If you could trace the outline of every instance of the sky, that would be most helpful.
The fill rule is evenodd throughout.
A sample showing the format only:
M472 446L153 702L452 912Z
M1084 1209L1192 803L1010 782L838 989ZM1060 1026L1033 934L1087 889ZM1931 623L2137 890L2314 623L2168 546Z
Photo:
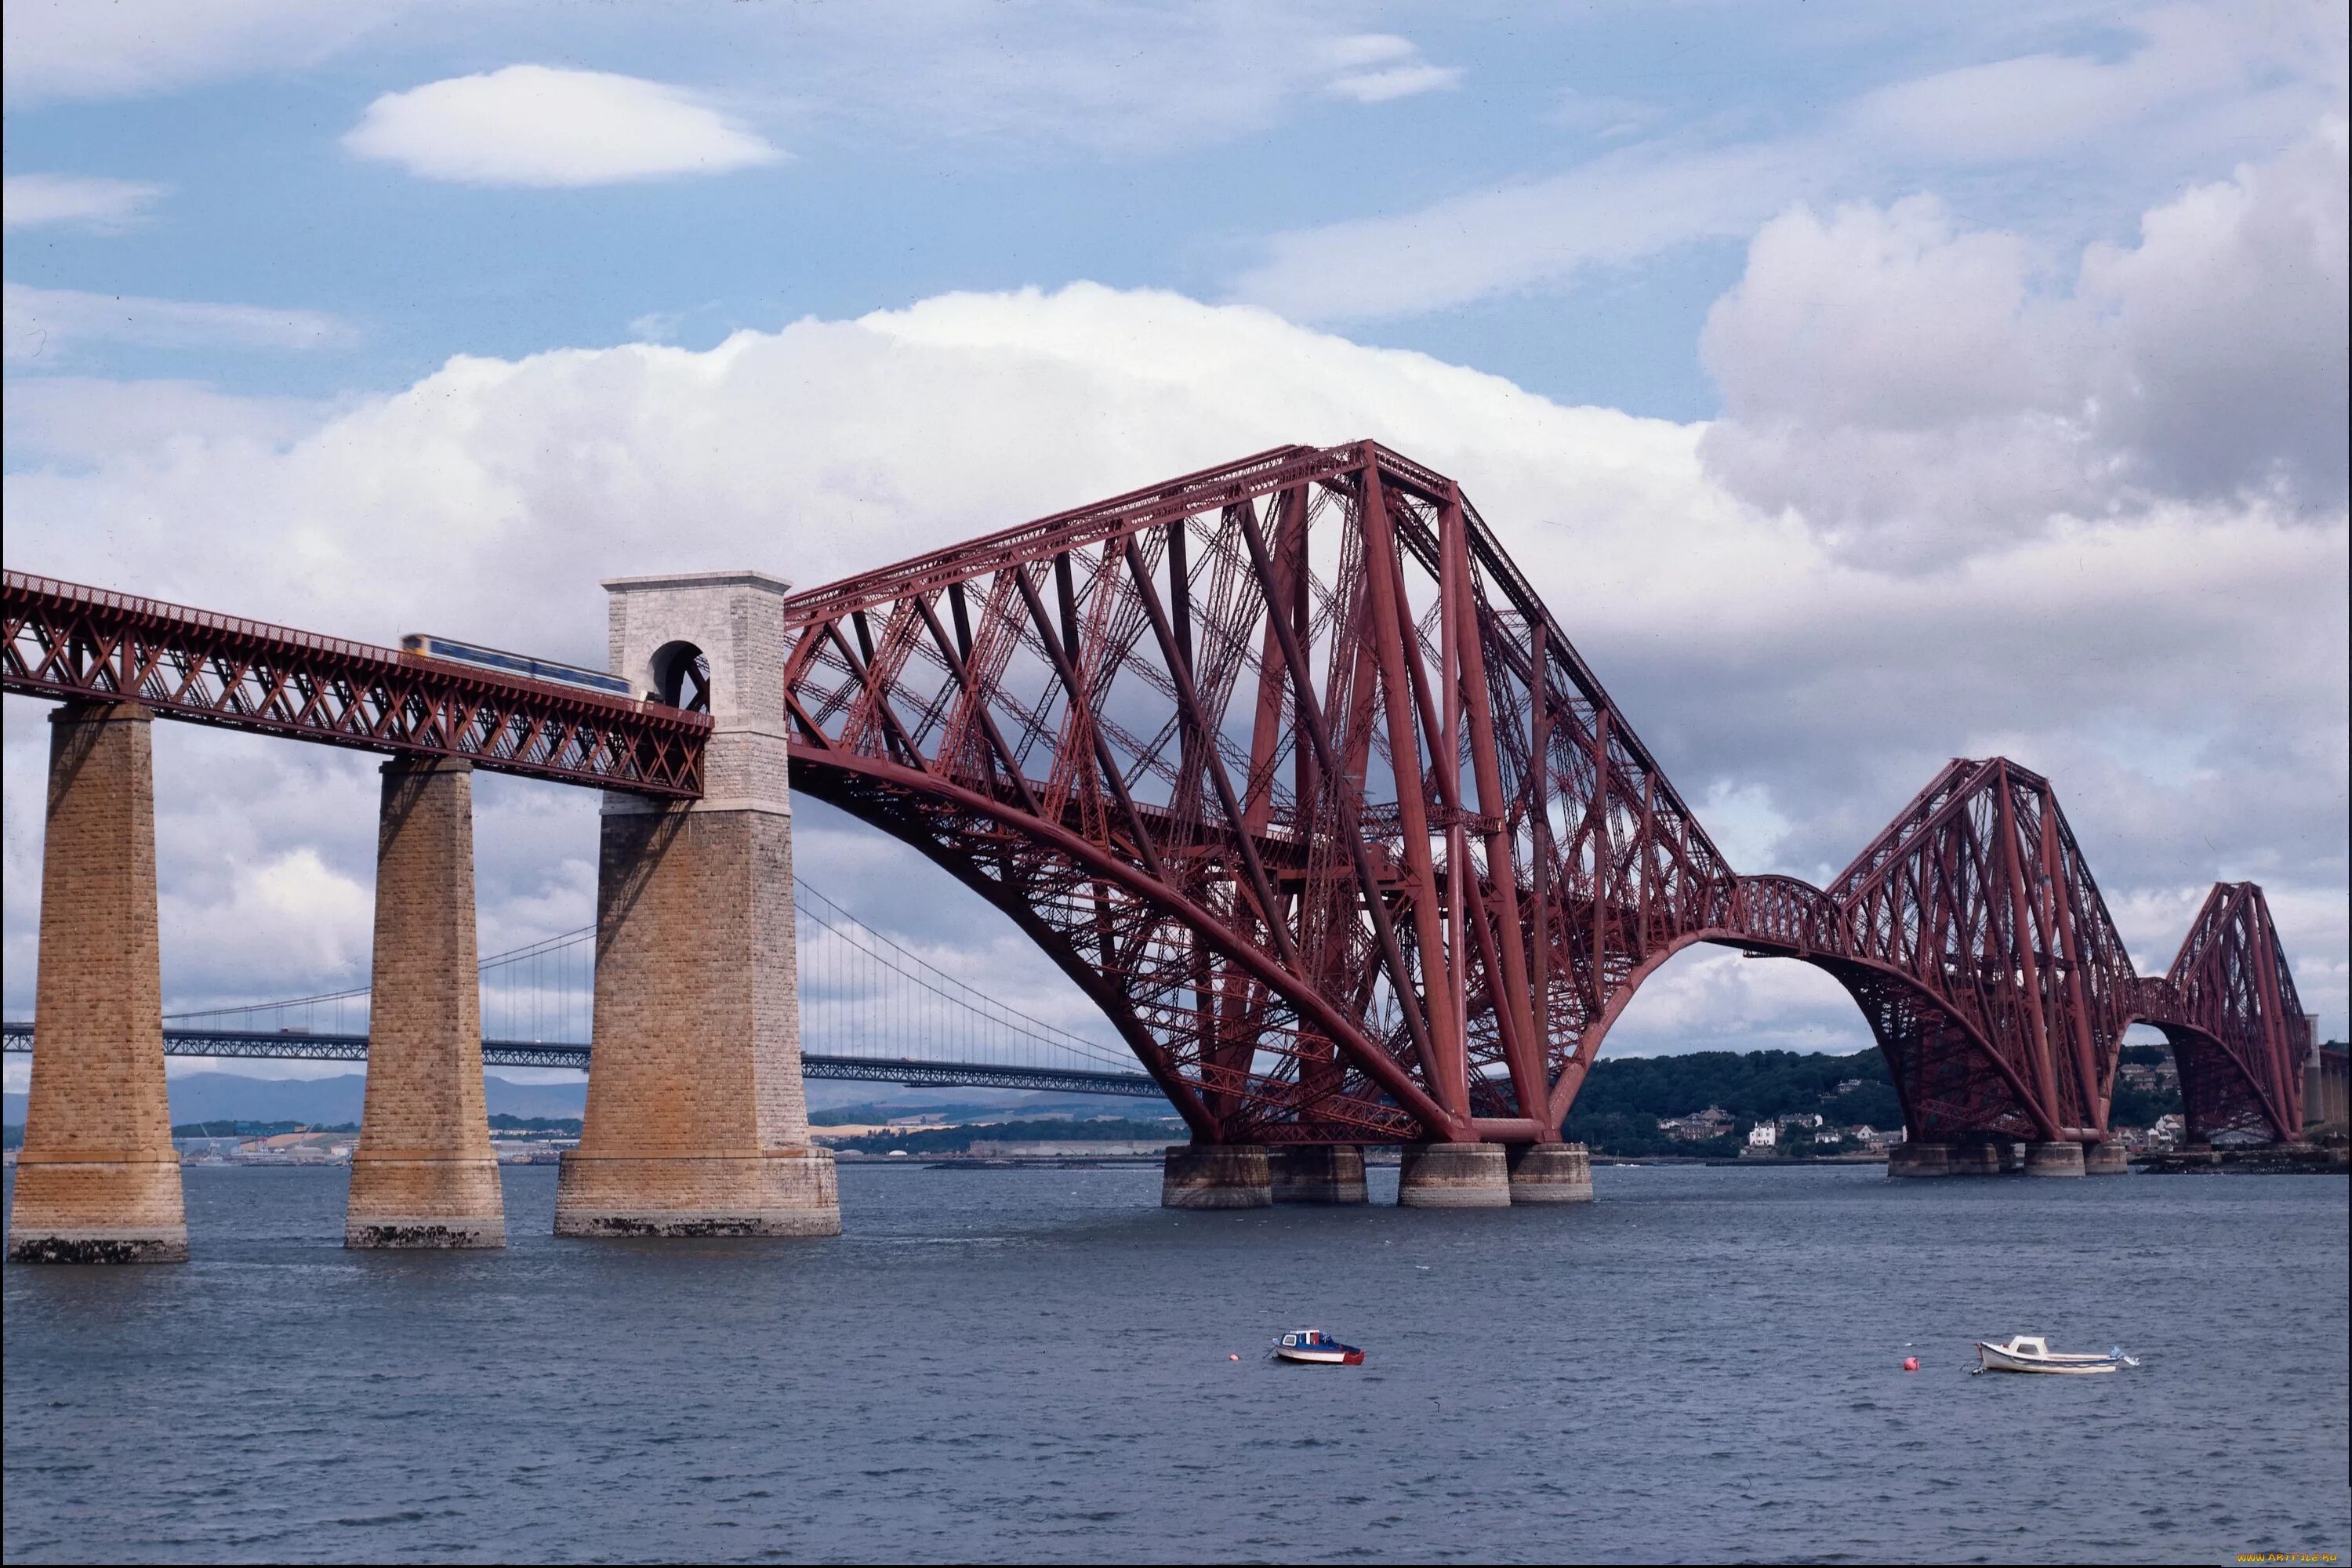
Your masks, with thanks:
M706 3L597 7L385 1L11 4L5 8L5 537L7 565L373 641L425 629L601 664L607 575L750 565L808 584L1275 445L1373 437L1460 480L1738 868L1827 879L1950 756L2004 753L2049 776L2142 971L2161 971L2212 880L2264 884L2307 1005L2343 1038L2347 998L2347 24L2342 5L1381 4ZM365 984L376 781L367 756L166 724L155 735L165 1004L188 1008ZM1043 1017L1107 1038L1084 1000L1001 919L876 833L809 802L796 819L802 873L863 920ZM1611 1051L1865 1047L1860 1014L1817 972L1702 948L1659 971L1611 1036ZM476 798L481 943L487 953L586 924L593 907L594 800L583 791L480 775ZM5 700L5 1006L29 1014L36 975L45 710Z

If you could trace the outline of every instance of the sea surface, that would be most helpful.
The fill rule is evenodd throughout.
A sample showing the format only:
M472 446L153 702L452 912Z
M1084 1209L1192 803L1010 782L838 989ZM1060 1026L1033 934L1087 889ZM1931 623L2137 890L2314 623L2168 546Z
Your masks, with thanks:
M842 1169L846 1237L824 1242L574 1242L552 1238L553 1168L508 1169L509 1249L473 1255L354 1254L341 1248L342 1172L191 1166L185 1187L194 1261L180 1268L5 1269L5 1560L526 1560L2198 1561L2352 1548L2347 1469L2347 1182L2337 1178L2196 1177L1889 1183L1877 1169L1601 1168L1591 1206L1444 1214L1392 1207L1394 1172L1375 1172L1373 1206L1202 1214L1159 1209L1154 1170ZM2046 1330L2061 1349L2127 1348L2144 1365L2102 1378L1970 1376L1972 1338ZM1317 1325L1370 1350L1361 1369L1290 1368L1265 1359L1271 1334Z

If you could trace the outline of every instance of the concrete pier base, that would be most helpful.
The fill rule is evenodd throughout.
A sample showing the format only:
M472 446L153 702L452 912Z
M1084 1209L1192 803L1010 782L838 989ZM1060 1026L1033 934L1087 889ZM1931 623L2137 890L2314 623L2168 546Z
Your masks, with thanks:
M1507 1152L1509 1200L1513 1205L1589 1203L1594 1200L1589 1150L1582 1144L1542 1143L1511 1146Z
M1951 1145L1948 1164L1950 1173L1956 1176L1999 1176L2002 1169L2000 1146L1995 1142L1971 1142Z
M703 798L666 806L636 797L607 795L601 830L593 1058L583 1137L559 1171L555 1231L563 1237L831 1237L842 1228L833 1155L810 1143L801 1064L787 740L775 700L782 680L784 581L753 572L727 572L609 581L611 669L673 706L706 699L714 726L704 754Z
M162 1035L151 712L132 703L70 703L52 712L35 1012L38 1043L31 1066L26 1128L11 1207L7 1257L15 1262L132 1263L184 1261L188 1252L179 1162L171 1136Z
M2073 1142L2034 1142L2027 1145L2024 1173L2032 1177L2058 1177L2079 1178L2087 1173L2083 1144Z
M1500 1143L1408 1143L1402 1150L1398 1204L1402 1206L1442 1208L1508 1207L1513 1200L1506 1150Z
M1275 1200L1268 1152L1265 1145L1189 1144L1167 1147L1164 1157L1162 1206L1181 1209L1236 1209L1271 1206Z
M1887 1173L1890 1178L1914 1178L1944 1177L1951 1174L1951 1146L1940 1143L1906 1142L1890 1148Z
M493 1248L506 1245L500 1180L487 1126L481 1056L469 763L457 759L397 759L383 766L368 1068L361 1136L352 1162L344 1240L352 1247Z
M2127 1154L2120 1144L2100 1143L2085 1147L2084 1153L2085 1175L2123 1175L2130 1173Z
M1349 1205L1367 1203L1368 1194L1362 1150L1357 1145L1290 1145L1272 1147L1266 1152L1273 1203L1281 1204Z

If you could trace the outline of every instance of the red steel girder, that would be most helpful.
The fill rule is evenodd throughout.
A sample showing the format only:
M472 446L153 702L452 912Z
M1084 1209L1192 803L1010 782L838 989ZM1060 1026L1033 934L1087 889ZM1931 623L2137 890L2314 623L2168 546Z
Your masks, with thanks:
M2236 1133L2278 1140L2299 1138L2303 1123L2304 1065L2311 1042L2309 1028L2262 889L2253 883L2219 883L2210 890L2168 973L2138 982L2134 1018L2162 1029L2176 1052L2190 1139L2208 1142L2215 1133Z
M1016 919L1103 1007L1204 1141L1358 1141L1400 1124L1423 1138L1555 1138L1606 1032L1648 973L1696 941L1811 962L1837 976L1863 1008L1890 1063L1912 1136L2103 1140L2124 1029L2152 1021L2184 1039L2210 1125L2291 1126L2278 1030L2300 1018L2257 891L2203 921L2182 958L2192 983L2138 978L2048 781L2002 758L1950 763L1825 892L1789 878L1737 876L1455 483L1371 442L1280 447L800 594L785 604L794 783L914 843Z
M1096 1001L1203 1141L1278 1142L1554 1139L1609 1029L1649 973L1695 942L1815 963L1855 996L1888 1060L1912 1138L2104 1139L2124 1030L2149 1023L2174 1042L2194 1133L2296 1134L2307 1026L2260 888L2217 885L2168 975L2138 977L2048 781L2003 758L1952 761L1829 886L1735 874L1457 485L1370 441L1327 448L1286 447L797 595L784 603L793 783L915 846L1012 918ZM135 699L164 715L369 750L465 756L485 768L661 797L696 796L709 718L9 572L5 593L5 689L62 700Z
M133 700L165 717L387 753L459 757L487 770L659 798L698 797L709 716L221 615L8 570L0 591L0 686L9 692L68 700Z
M1368 442L1330 448L1285 447L796 595L785 604L794 783L916 844L1013 915L1097 999L1203 1139L1270 1142L1392 1135L1530 1140L1558 1136L1550 1099L1576 1060L1582 1028L1649 952L1700 922L1710 890L1734 885L1723 858L1454 482Z

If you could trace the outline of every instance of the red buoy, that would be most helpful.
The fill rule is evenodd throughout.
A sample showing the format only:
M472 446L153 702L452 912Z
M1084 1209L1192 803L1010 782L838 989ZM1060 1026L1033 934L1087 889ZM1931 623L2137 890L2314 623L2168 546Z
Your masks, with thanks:
M1916 1356L1904 1358L1903 1370L1908 1373L1916 1373L1920 1367Z

